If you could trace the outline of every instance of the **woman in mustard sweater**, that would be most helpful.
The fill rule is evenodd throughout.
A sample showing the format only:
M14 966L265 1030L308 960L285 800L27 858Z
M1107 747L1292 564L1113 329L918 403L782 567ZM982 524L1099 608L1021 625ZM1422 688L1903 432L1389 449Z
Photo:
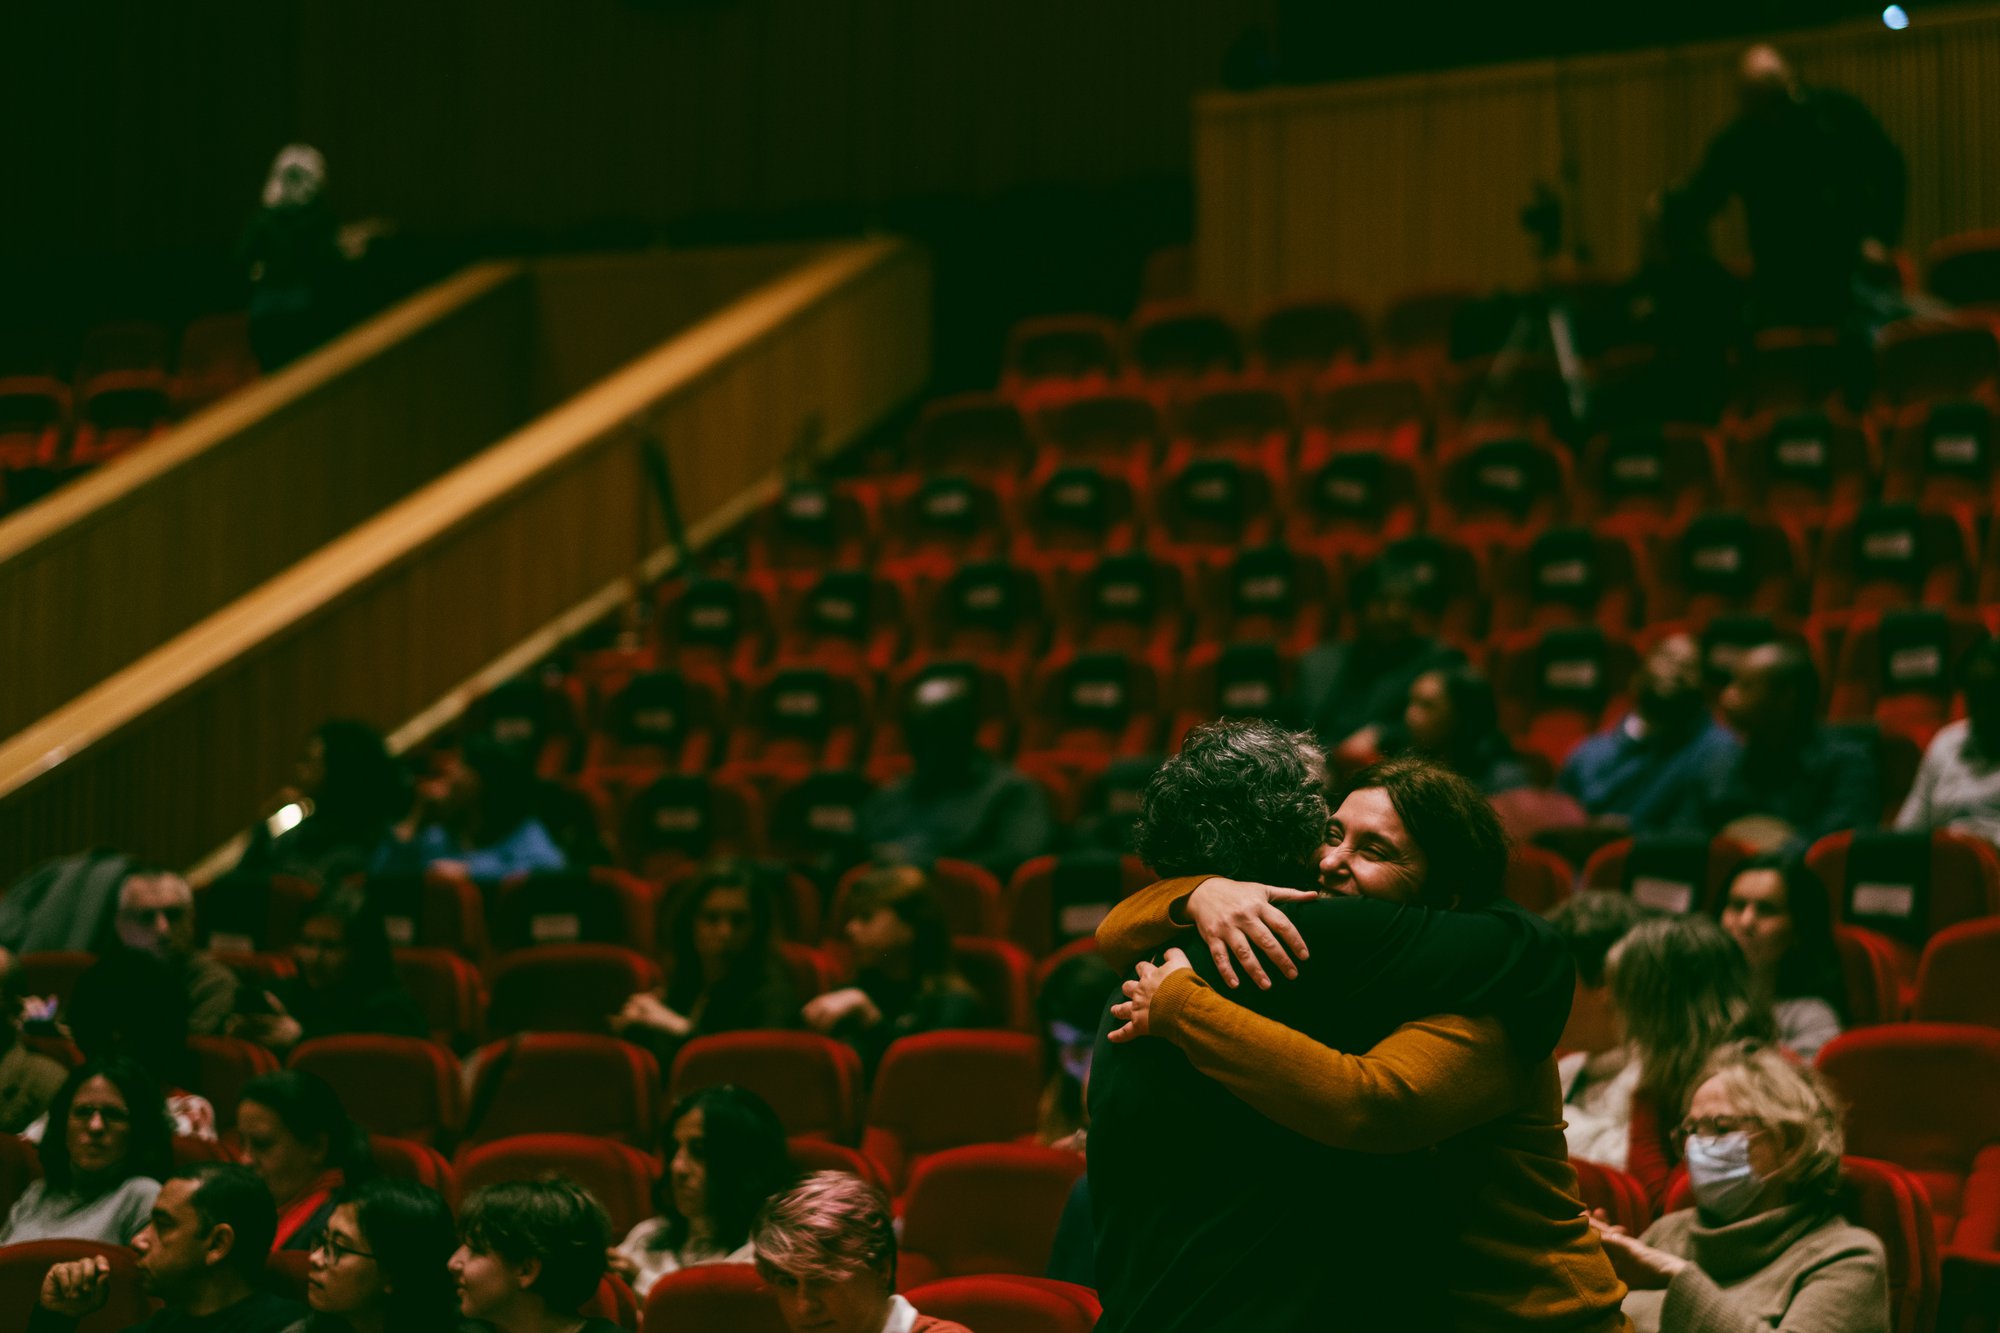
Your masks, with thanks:
M1231 1001L1199 978L1176 947L1159 967L1139 960L1193 928L1227 984L1235 984L1234 962L1261 985L1270 985L1258 949L1287 977L1309 963L1302 940L1275 904L1305 895L1213 877L1191 876L1161 883L1124 901L1099 928L1099 949L1118 967L1139 966L1113 1016L1126 1022L1110 1039L1127 1042L1148 1035L1175 1042L1199 1070L1281 1125L1332 1148L1395 1154L1435 1146L1444 1159L1445 1179L1465 1182L1465 1194L1443 1226L1450 1234L1442 1277L1453 1327L1462 1330L1573 1330L1606 1333L1630 1327L1619 1309L1624 1291L1585 1215L1563 1137L1560 1091L1552 1058L1528 1062L1513 1054L1505 1028L1493 1016L1441 1014L1406 1024L1365 1054L1339 1052ZM1505 841L1489 805L1461 780L1422 761L1396 760L1365 771L1332 818L1320 863L1323 891L1457 910L1516 912L1501 896ZM1164 870L1185 864L1147 844L1184 842L1186 834L1142 817L1140 854ZM1432 862L1456 868L1450 883L1430 881ZM1468 856L1466 843L1498 855Z

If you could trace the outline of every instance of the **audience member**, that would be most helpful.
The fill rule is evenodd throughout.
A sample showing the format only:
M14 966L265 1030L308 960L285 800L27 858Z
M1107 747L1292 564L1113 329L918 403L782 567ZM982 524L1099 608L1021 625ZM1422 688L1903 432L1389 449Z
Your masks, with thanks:
M1797 857L1764 856L1751 859L1736 870L1719 910L1721 924L1739 946L1749 966L1753 989L1760 1001L1770 1006L1779 1042L1801 1060L1810 1063L1823 1045L1841 1033L1846 1006L1844 973L1836 943L1827 888Z
M34 1050L23 1039L22 1001L18 969L0 970L0 1133L18 1134L44 1116L52 1099L63 1085L69 1072L62 1063Z
M292 1333L307 1311L262 1289L274 1218L270 1195L253 1171L234 1164L205 1163L174 1170L153 1202L149 1221L132 1242L144 1290L163 1307L126 1333ZM67 1333L106 1304L112 1291L108 1260L95 1257L55 1264L42 1281L39 1303L28 1319L28 1333Z
M360 888L350 886L324 892L309 908L291 950L297 974L260 992L247 990L239 995L239 1012L230 1019L228 1031L284 1054L306 1039L345 1033L375 1033L412 1036L428 1036L428 1025L416 1001L397 979L391 947L380 915Z
M156 956L166 963L185 993L186 1030L193 1035L219 1034L234 1008L238 984L235 974L196 946L194 894L186 879L169 871L134 871L120 887L115 921L119 941L126 948Z
M1882 264L1902 233L1907 185L1903 156L1859 99L1839 90L1804 86L1785 57L1767 44L1746 50L1739 67L1739 115L1712 140L1698 169L1678 195L1696 217L1710 218L1734 195L1742 200L1753 264L1752 297L1760 323L1817 326L1840 324L1855 306L1855 283L1865 262Z
M499 741L477 736L467 740L461 752L442 756L440 773L418 784L416 810L392 829L377 854L372 869L381 873L419 873L427 869L460 873L480 884L495 884L514 875L565 870L566 858L536 814L537 780L527 760Z
M448 1264L459 1293L461 1313L501 1333L621 1333L615 1324L600 1318L579 1319L577 1311L596 1291L606 1271L609 1223L603 1207L586 1191L569 1179L554 1177L532 1182L499 1183L474 1191L463 1208L460 1229L461 1242Z
M891 1206L878 1190L851 1174L827 1171L811 1174L792 1189L767 1201L756 1217L752 1233L758 1271L775 1294L785 1325L795 1333L971 1333L963 1326L919 1313L896 1289L898 1244Z
M335 331L341 321L337 306L342 259L335 217L325 200L326 166L322 152L307 144L286 145L273 161L261 197L261 205L238 244L238 257L250 280L249 332L252 349L264 371L275 372L320 344Z
M1622 1228L1597 1220L1607 1251L1630 1290L1624 1307L1638 1333L1669 1329L1726 1330L1777 1327L1833 1333L1886 1333L1891 1324L1885 1247L1874 1233L1846 1222L1836 1207L1842 1183L1843 1136L1840 1118L1826 1085L1816 1073L1769 1046L1747 1041L1720 1050L1710 1061L1674 1136L1684 1147L1695 1208L1669 1213L1634 1240Z
M1497 703L1491 683L1482 675L1463 665L1425 671L1411 683L1401 725L1383 730L1385 753L1407 754L1441 764L1490 796L1531 785L1531 774L1499 726Z
M354 869L366 869L394 825L410 808L410 782L379 732L360 720L336 719L322 724L311 736L296 769L294 785L278 794L273 804L273 815L292 807L300 818L279 832L268 819L252 828L249 844L232 873L261 877L282 874L331 885Z
M114 1245L128 1244L146 1224L161 1182L171 1170L171 1128L160 1089L144 1066L122 1056L86 1063L72 1072L49 1106L50 1126L38 1145L42 1176L28 1185L0 1227L0 1246L44 1239L79 1239Z
M366 1133L349 1118L335 1090L318 1076L294 1069L252 1078L243 1087L236 1120L245 1162L257 1171L276 1202L278 1212L273 1249L308 1251L337 1206L336 1192L374 1177L375 1169Z
M1394 725L1406 710L1411 683L1426 672L1461 664L1463 655L1418 632L1416 622L1421 586L1415 570L1402 561L1381 559L1361 569L1350 583L1358 628L1354 638L1320 644L1299 658L1291 713L1294 724L1315 731L1330 754L1351 748L1359 753L1381 752L1381 730Z
M1638 1087L1639 1065L1619 1018L1607 972L1607 957L1615 947L1646 915L1627 893L1605 890L1581 890L1549 913L1549 920L1567 944L1576 970L1575 997L1559 1047L1566 1052L1558 1061L1569 1155L1624 1169L1628 1153L1632 1099Z
M1655 830L1685 796L1689 785L1733 743L1728 731L1710 715L1703 691L1701 655L1697 642L1688 634L1676 633L1664 638L1647 656L1633 679L1633 710L1611 728L1584 741L1571 753L1558 778L1558 788L1578 801L1593 818L1644 833Z
M1744 1038L1770 1039L1774 1030L1768 1008L1757 1001L1744 954L1716 923L1701 915L1647 920L1632 929L1613 949L1608 960L1614 999L1640 1069L1633 1101L1625 1168L1644 1185L1656 1208L1662 1200L1680 1151L1672 1132L1708 1060L1722 1045Z
M63 1014L71 1038L88 1059L102 1059L121 1054L147 1067L166 1092L166 1104L177 1135L208 1140L217 1139L215 1111L206 1098L187 1090L198 1081L192 1054L188 1051L184 989L168 965L156 956L120 947L106 952L78 978Z
M1044 1145L1083 1150L1088 1117L1084 1097L1098 1025L1106 1004L1118 991L1121 977L1095 952L1066 960L1051 971L1037 993L1037 1009L1043 1040L1044 1068L1051 1071L1040 1102L1037 1137Z
M1760 851L1799 850L1831 832L1873 826L1881 811L1881 786L1875 748L1865 739L1819 723L1820 678L1805 644L1791 640L1762 644L1743 653L1721 698L1722 713L1740 738L1738 744L1713 749L1684 791L1675 814L1665 822L1677 830L1728 835Z
M1968 652L1961 668L1961 682L1967 717L1944 725L1929 743L1912 788L1894 821L1897 829L1924 831L1946 829L2000 845L2000 640L1987 638Z
M680 1046L693 1037L731 1031L784 1028L795 1025L799 1006L788 970L777 945L777 911L767 878L753 862L720 857L704 865L694 878L676 890L676 907L666 933L666 956L661 960L665 986L631 996L610 1024L619 1035L652 1048L665 1069Z
M1046 795L1036 782L978 745L979 714L972 684L955 676L932 676L918 682L903 712L904 731L915 769L874 794L862 809L863 835L874 856L885 863L929 864L941 856L978 863L1004 880L1017 866L1053 847L1055 830Z
M306 1296L313 1313L300 1333L447 1333L458 1326L459 1302L448 1265L458 1244L454 1219L446 1202L434 1190L402 1180L377 1179L339 1190L326 1226L312 1237Z
M610 1254L609 1264L643 1300L661 1276L706 1262L750 1263L750 1226L759 1207L795 1179L783 1127L769 1105L751 1091L723 1085L685 1096L668 1112L662 1149L669 1164L655 1191L656 1216L638 1224Z
M938 1029L983 1026L986 1020L978 996L959 973L953 959L951 934L944 912L924 872L909 866L877 868L860 878L851 889L845 933L854 953L855 984L817 997L803 1008L805 1026L854 1045L871 1075L890 1044L900 1037Z

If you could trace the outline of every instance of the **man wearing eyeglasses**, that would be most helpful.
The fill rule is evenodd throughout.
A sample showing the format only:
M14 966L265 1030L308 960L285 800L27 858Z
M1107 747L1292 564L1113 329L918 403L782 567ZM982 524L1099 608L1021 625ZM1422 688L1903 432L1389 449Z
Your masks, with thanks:
M230 970L196 947L193 891L184 877L165 871L138 871L127 877L120 886L115 922L118 938L126 947L157 956L169 965L183 986L187 1001L188 1030L191 1035L217 1035L235 1008L238 981Z

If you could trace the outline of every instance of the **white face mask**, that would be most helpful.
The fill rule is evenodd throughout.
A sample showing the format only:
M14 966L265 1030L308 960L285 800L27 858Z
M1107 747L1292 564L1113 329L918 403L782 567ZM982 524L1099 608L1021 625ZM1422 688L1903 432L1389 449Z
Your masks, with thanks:
M1726 1221L1733 1221L1743 1216L1764 1190L1766 1183L1749 1161L1749 1133L1745 1130L1718 1135L1690 1135L1686 1141L1685 1156L1692 1191L1701 1211Z

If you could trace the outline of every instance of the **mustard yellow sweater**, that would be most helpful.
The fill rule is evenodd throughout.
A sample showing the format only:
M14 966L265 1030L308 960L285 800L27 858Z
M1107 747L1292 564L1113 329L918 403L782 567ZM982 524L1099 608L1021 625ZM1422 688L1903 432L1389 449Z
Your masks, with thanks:
M1403 1025L1364 1055L1341 1053L1222 997L1190 970L1170 975L1153 998L1149 1031L1182 1047L1196 1068L1286 1128L1333 1148L1396 1154L1436 1146L1446 1179L1463 1182L1455 1215L1439 1222L1445 1251L1441 1268L1456 1326L1463 1333L1510 1333L1528 1329L1575 1333L1613 1333L1631 1328L1620 1308L1625 1292L1585 1215L1564 1140L1560 1090L1553 1058L1531 1067L1516 1060L1497 1020L1443 1014ZM1098 928L1099 951L1122 971L1186 929L1180 911L1202 877L1165 881L1127 899Z

